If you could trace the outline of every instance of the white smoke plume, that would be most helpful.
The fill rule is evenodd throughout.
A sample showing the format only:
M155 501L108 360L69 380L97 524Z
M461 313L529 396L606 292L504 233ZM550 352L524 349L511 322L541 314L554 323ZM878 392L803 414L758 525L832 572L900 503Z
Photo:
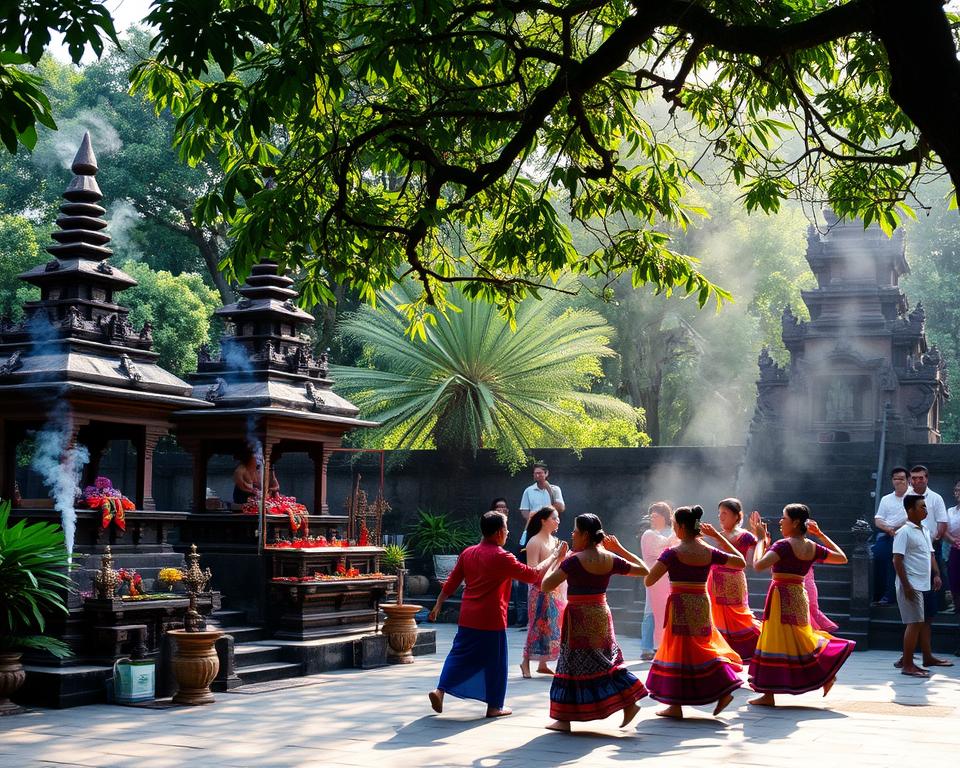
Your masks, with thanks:
M122 148L123 143L116 129L97 112L87 109L79 112L70 120L64 122L53 136L52 149L61 167L69 168L77 152L85 132L90 131L94 151L98 158L116 153Z
M137 260L142 259L143 254L133 237L133 233L140 224L143 218L129 199L122 199L111 204L107 220L107 231L112 240L112 246L122 257Z
M72 560L76 523L75 501L79 493L79 482L82 469L90 461L89 451L82 445L69 446L69 414L65 405L61 403L54 408L42 430L34 434L35 449L31 467L41 476L50 496L53 500L55 509L60 512L68 556Z
M248 355L247 350L240 344L230 340L225 340L221 345L221 358L231 368L226 372L228 379L230 374L249 374L253 372L253 367Z

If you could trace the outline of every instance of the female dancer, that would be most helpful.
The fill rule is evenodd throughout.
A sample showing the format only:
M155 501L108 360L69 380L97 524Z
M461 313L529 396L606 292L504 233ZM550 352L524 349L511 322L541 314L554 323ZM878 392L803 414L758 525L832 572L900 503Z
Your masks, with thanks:
M576 517L572 538L574 553L559 565L553 564L541 583L542 592L550 592L566 580L568 587L568 601L562 620L560 653L550 692L550 713L554 721L546 728L564 732L571 731L571 722L603 719L620 709L624 713L621 728L629 724L639 710L636 702L648 694L643 685L625 666L622 652L617 642L605 593L612 574L643 576L649 572L642 560L622 547L615 536L605 536L600 519L594 514L582 514Z
M560 647L560 622L566 602L566 585L562 584L551 592L544 592L534 583L529 589L528 612L528 633L520 666L523 678L530 678L530 659L539 661L537 673L550 675L554 674L546 663L558 659ZM545 506L530 516L526 529L526 561L528 566L535 568L556 550L558 542L554 534L559 527L559 513L552 506Z
M647 679L647 686L652 698L670 706L656 713L663 717L682 718L682 705L696 705L716 702L714 715L719 714L732 700L732 692L742 684L738 674L742 669L742 660L717 631L712 622L706 583L711 566L723 566L740 571L746 566L743 556L710 525L699 523L704 510L699 506L678 508L674 512L673 530L681 543L664 551L645 580L649 587L666 574L670 576L671 592L667 607L663 641L653 661ZM717 539L724 551L707 546L698 537L702 534Z
M711 597L713 621L722 636L745 662L752 657L760 632L760 623L749 608L747 583L743 568L731 568L719 565L712 568L708 582L708 590ZM754 535L740 527L743 517L741 502L735 498L727 498L718 503L718 517L721 527L718 535L733 546L749 564L753 562L753 550L758 540Z
M809 510L804 504L788 504L783 510L780 527L783 538L771 546L767 527L756 510L751 517L751 525L759 540L755 552L754 566L757 571L771 568L773 577L767 596L761 633L750 667L749 678L752 687L763 695L750 701L754 705L775 706L774 693L798 694L822 688L825 696L832 687L837 673L854 648L855 642L834 637L811 627L808 597L803 585L803 578L814 563L843 564L848 561L843 551L822 532L814 521L809 519ZM819 537L827 546L816 544L806 539L806 533Z
M669 578L664 578L652 586L646 587L646 595L641 635L641 660L647 661L651 660L662 639L664 614L670 590ZM644 562L653 563L667 547L671 545L673 536L670 524L672 512L670 504L664 501L659 501L652 504L648 509L650 528L643 533L640 540L642 558Z

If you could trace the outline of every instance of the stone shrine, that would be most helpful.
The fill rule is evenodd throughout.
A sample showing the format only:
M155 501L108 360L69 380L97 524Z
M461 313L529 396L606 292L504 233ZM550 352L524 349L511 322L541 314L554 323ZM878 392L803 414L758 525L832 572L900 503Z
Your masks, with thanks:
M888 438L898 444L940 443L939 412L948 394L945 362L937 348L928 346L924 328L925 314L921 304L912 309L897 282L908 270L903 231L898 229L890 239L875 225L865 228L859 221L841 221L828 209L825 232L809 227L806 258L817 280L817 288L801 292L811 318L807 321L798 319L788 306L782 314L782 338L791 358L784 368L777 364L765 348L760 354L757 404L751 429L751 440L759 440L761 445L783 443L786 436L804 443L874 442L883 423L885 409Z

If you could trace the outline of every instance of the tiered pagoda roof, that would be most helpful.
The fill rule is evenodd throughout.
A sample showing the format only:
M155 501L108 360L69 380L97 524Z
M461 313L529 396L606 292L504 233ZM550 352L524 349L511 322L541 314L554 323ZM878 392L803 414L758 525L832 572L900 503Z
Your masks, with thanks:
M311 351L310 338L303 332L304 326L314 323L314 317L296 306L297 293L292 279L279 273L277 263L266 261L254 266L249 278L239 290L242 299L215 312L227 322L227 333L221 338L221 354L212 357L206 348L200 351L197 373L190 377L194 385L193 395L215 404L217 413L236 410L267 409L292 415L321 417L331 421L347 421L353 426L369 425L356 420L359 411L356 407L332 391L326 352L316 358Z
M51 384L139 399L168 400L174 407L191 405L190 385L157 365L158 353L152 351L152 333L148 323L139 331L134 330L128 319L129 310L118 303L118 293L137 283L132 277L107 262L111 254L101 193L95 177L99 167L87 132L71 166L74 176L67 188L52 237L55 242L46 249L54 257L45 264L21 274L19 278L40 288L40 299L24 303L25 318L20 324L0 319L0 389L9 392L17 388Z

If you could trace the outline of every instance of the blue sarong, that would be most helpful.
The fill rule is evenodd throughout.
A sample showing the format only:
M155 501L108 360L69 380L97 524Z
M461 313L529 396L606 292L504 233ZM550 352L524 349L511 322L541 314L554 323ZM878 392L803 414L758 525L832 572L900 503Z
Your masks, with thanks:
M451 649L446 659L439 679L438 688L449 694L462 698L483 701L492 709L502 709L505 699L508 661L505 630L482 630L459 626Z

